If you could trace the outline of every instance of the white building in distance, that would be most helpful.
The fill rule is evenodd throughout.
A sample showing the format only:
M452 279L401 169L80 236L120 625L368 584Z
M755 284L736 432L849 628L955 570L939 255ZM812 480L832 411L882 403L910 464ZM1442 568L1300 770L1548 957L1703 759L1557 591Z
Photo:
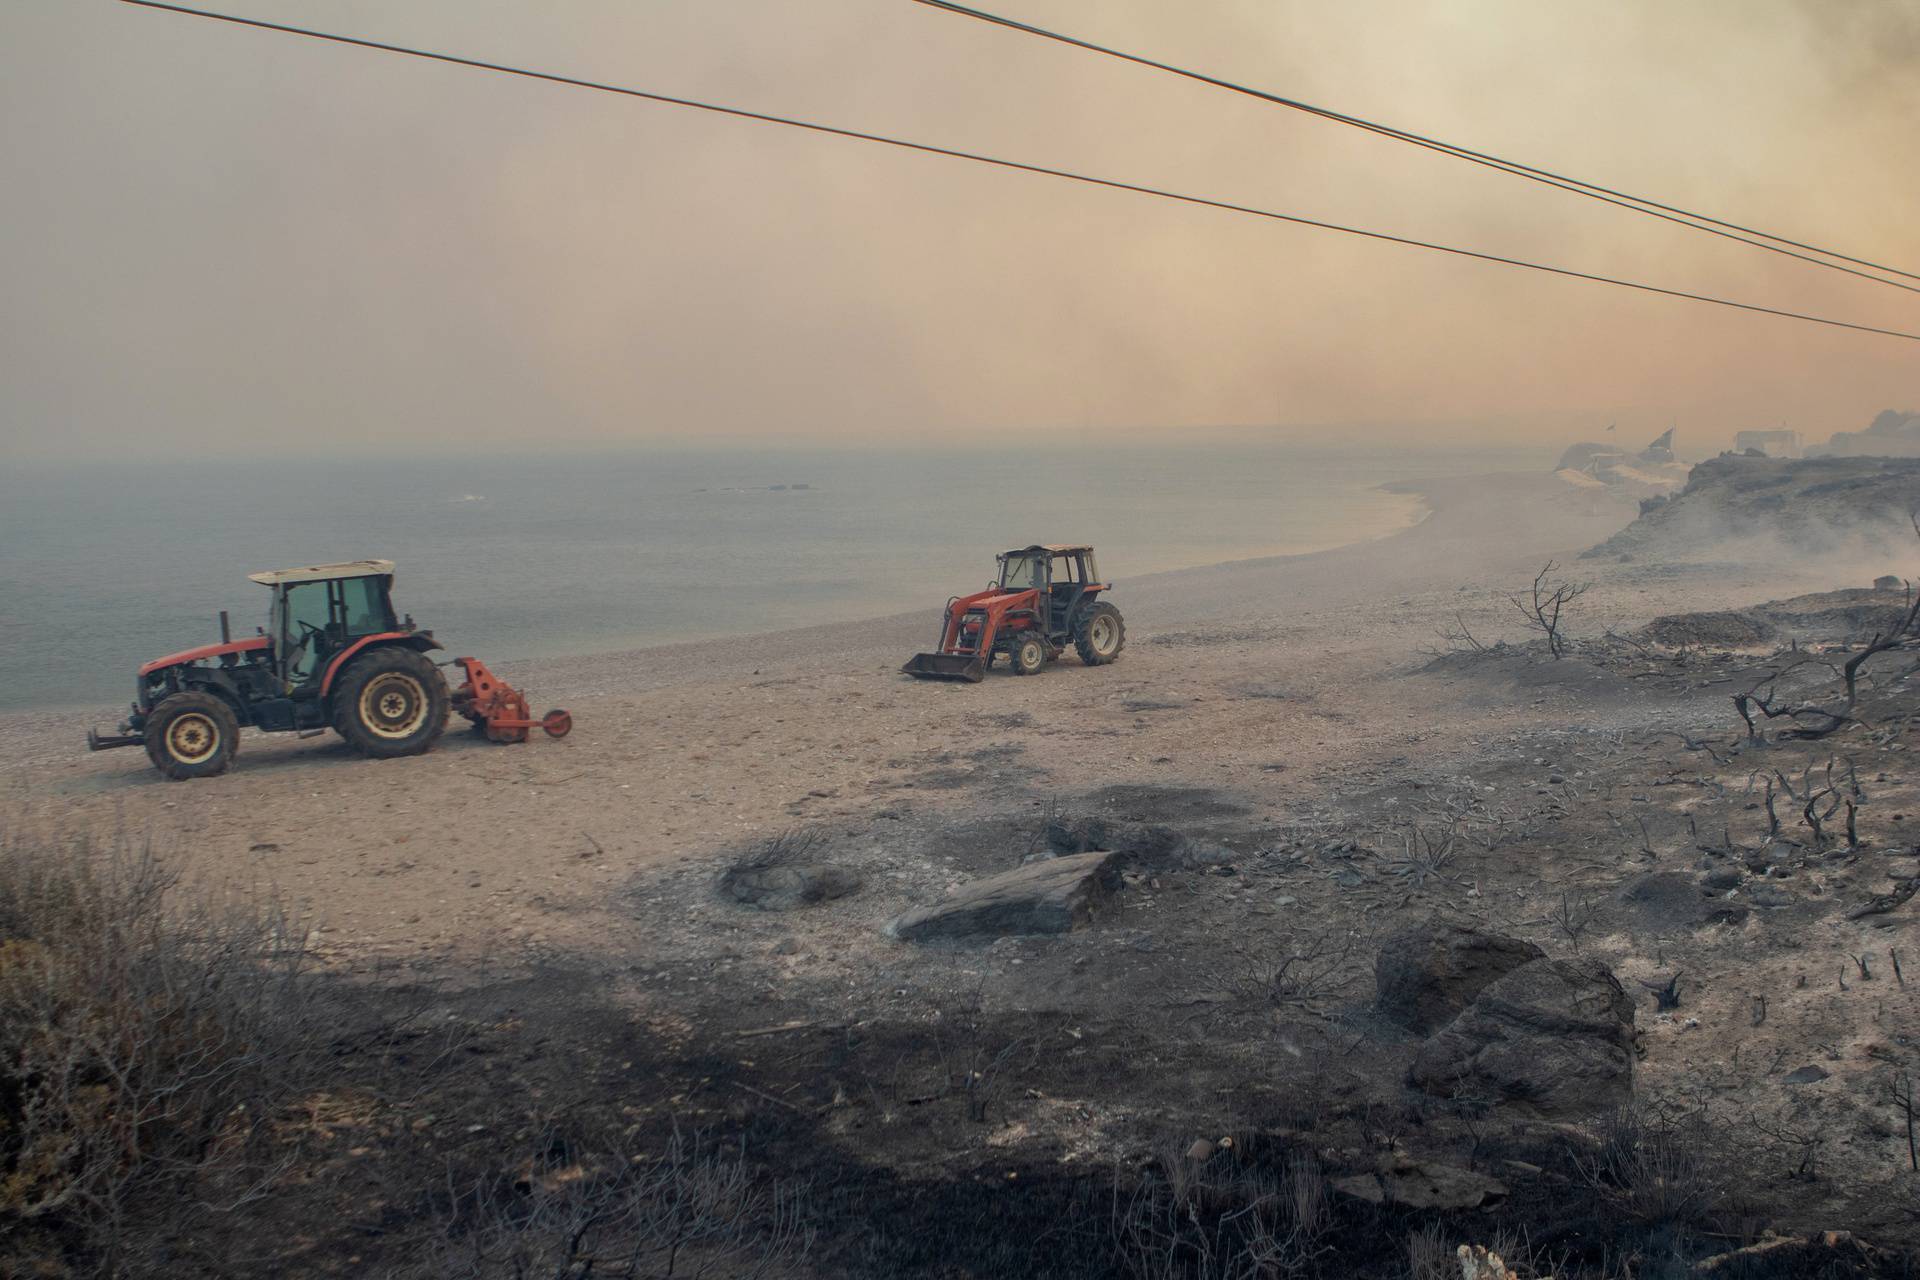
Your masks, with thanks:
M1801 437L1797 431L1785 429L1739 431L1734 438L1734 448L1736 452L1754 450L1776 458L1800 458L1803 454Z

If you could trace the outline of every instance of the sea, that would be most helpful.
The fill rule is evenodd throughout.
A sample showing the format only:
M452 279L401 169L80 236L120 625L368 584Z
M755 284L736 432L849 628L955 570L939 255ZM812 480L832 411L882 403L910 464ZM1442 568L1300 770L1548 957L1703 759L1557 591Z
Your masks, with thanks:
M0 464L0 710L115 705L130 699L135 668L149 658L218 639L217 611L230 610L236 636L265 623L268 590L245 580L250 571L370 557L396 560L395 604L457 651L496 663L702 640L927 610L990 579L995 552L1037 542L1092 542L1107 580L1243 558L1307 552L1387 535L1421 518L1419 500L1380 488L1389 481L1550 466L1551 452L1473 447L1297 443L1265 438L1132 442L1084 437L1023 442L996 435L964 447L658 448L535 456L356 457L293 461L184 457L170 461Z

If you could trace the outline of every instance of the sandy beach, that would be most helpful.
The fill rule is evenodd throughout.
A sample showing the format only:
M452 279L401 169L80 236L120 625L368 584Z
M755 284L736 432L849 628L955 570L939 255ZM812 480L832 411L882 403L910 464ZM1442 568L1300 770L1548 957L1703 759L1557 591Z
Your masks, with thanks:
M982 686L923 685L897 673L900 661L933 641L940 606L856 624L503 667L537 705L568 707L577 726L570 738L502 748L452 728L431 755L394 762L362 760L338 740L248 733L230 773L184 786L160 779L137 749L88 755L82 742L88 724L111 726L121 709L19 713L0 718L0 810L37 827L146 837L211 881L270 887L313 916L338 959L487 957L509 965L545 948L584 954L645 949L620 903L635 877L664 866L708 865L744 843L794 825L864 822L880 809L948 819L976 805L980 752L1063 796L1119 785L1226 788L1268 807L1296 801L1321 772L1415 753L1431 761L1471 751L1493 730L1562 715L1562 696L1477 717L1453 714L1394 679L1418 664L1456 613L1488 639L1523 633L1506 599L1549 557L1565 563L1633 518L1632 503L1515 473L1414 485L1431 514L1399 535L1317 554L1231 563L1131 579L1122 565L1106 566L1129 629L1124 658L1108 670L1083 670L1070 656L1034 679L1016 680L999 667ZM1792 586L1742 569L1678 576L1581 563L1569 571L1600 579L1577 629L1628 628L1663 612L1753 602Z

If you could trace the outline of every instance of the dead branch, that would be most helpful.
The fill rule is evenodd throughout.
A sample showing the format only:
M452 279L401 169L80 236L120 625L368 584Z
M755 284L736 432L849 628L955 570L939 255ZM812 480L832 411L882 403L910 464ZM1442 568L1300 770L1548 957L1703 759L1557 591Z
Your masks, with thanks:
M1641 985L1655 995L1657 1011L1667 1011L1680 1007L1679 983L1684 972L1676 972L1672 977L1661 983L1641 981Z
M1472 633L1462 614L1456 612L1451 626L1444 625L1436 629L1436 633L1446 646L1445 652L1478 656L1491 654L1503 645L1497 642L1493 645L1484 644Z
M1506 598L1522 616L1530 628L1541 632L1546 638L1551 656L1557 661L1565 654L1567 642L1562 629L1564 610L1591 589L1591 583L1549 579L1557 565L1550 559L1536 576L1527 595L1509 594Z
M1910 1166L1913 1171L1920 1172L1920 1141L1917 1141L1914 1078L1904 1071L1890 1082L1890 1094L1895 1110L1903 1116L1909 1151Z
M1581 939L1593 923L1595 912L1591 902L1583 899L1575 900L1563 891L1556 906L1550 910L1547 919L1564 936L1575 951L1579 951Z
M1847 919L1856 920L1893 911L1912 899L1920 889L1920 876L1897 882L1895 889L1888 893L1875 896L1866 903L1848 912Z
M1910 602L1905 613L1892 628L1874 634L1838 668L1842 696L1837 704L1823 705L1816 702L1781 702L1777 694L1777 681L1783 676L1816 660L1807 657L1776 671L1766 672L1745 690L1731 697L1752 741L1765 740L1752 715L1757 710L1766 720L1785 718L1793 724L1780 735L1787 739L1820 739L1862 720L1858 715L1859 687L1865 665L1877 655L1902 646L1916 634L1916 622L1920 622L1920 590L1909 589ZM1910 514L1916 533L1920 537L1920 511Z

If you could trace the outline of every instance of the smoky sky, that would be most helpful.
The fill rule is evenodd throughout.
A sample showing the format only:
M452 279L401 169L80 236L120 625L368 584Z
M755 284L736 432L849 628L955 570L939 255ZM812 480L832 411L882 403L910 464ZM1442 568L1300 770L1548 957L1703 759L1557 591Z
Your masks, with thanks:
M1683 445L1718 448L1736 428L1787 424L1815 437L1920 401L1920 346L1583 285L1155 200L95 0L11 0L0 8L0 388L0 456L103 457L589 446L639 441L1013 442L1055 431L1275 426L1305 433L1560 441L1618 422L1635 437L1680 423ZM1920 329L1920 298L1762 254L1293 113L895 0L209 0L209 7L794 115L1891 328ZM1526 0L1005 0L1020 18L1920 271L1920 9L1895 1L1633 0L1574 6Z

